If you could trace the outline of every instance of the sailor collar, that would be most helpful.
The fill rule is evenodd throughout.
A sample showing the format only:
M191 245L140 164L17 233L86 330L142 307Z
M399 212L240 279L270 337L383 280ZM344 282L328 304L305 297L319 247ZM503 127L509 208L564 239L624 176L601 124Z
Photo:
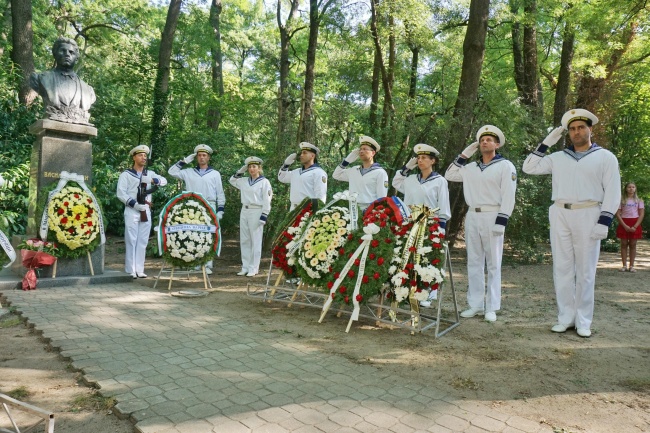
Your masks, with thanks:
M599 150L604 149L595 143L592 143L592 145L587 151L583 152L576 152L574 146L572 145L562 150L564 153L577 161Z
M420 173L417 174L417 179L421 185L422 184L423 184L430 181L442 176L436 172L434 170L426 179L422 179L422 174Z
M254 178L254 181L252 177L248 177L248 182L249 186L251 186L265 179L265 178L262 174L255 179Z
M499 162L501 162L506 160L502 155L497 153L495 156L489 163L485 164L482 161L482 156L477 163L477 165L481 171L483 171L488 167Z
M202 173L201 170L199 167L194 167L193 170L201 177L206 175L215 170L212 168L214 167L208 166Z
M381 169L381 168L380 164L376 163L373 163L371 166L366 169L363 168L363 166L358 166L358 169L359 171L362 176L368 173L377 169Z
M142 176L140 175L145 176L148 174L148 170L145 168L143 169L142 174L138 173L134 168L130 168L125 171L128 173L132 176L139 179Z
M299 173L302 174L316 169L321 168L319 164L317 163L312 164L309 168L305 169L302 167L298 170L300 170Z

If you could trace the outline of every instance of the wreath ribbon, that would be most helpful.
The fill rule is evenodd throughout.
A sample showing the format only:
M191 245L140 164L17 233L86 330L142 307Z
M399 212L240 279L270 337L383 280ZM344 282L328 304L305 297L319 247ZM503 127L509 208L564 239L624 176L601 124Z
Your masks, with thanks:
M89 195L96 207L99 224L100 236L100 245L104 245L106 240L102 214L99 203L92 192L85 183L84 176L76 173L70 173L66 171L62 171L57 185L54 190L50 191L46 202L41 220L39 234L41 238L46 241L49 229L49 219L48 210L51 199L63 189L68 182L72 182L77 183L84 192Z
M0 230L0 245L7 255L10 260L4 267L8 267L15 261L16 257L16 253L11 244L11 243L5 234Z
M360 305L357 296L359 293L365 271L365 266L370 245L374 235L380 232L380 227L374 224L369 224L363 228L364 234L361 238L362 242L349 259L331 288L328 298L323 305L321 317L319 323L323 320L333 301L333 297L357 258L361 255L357 278L352 296L353 304L353 311L350 320L357 321L360 313Z

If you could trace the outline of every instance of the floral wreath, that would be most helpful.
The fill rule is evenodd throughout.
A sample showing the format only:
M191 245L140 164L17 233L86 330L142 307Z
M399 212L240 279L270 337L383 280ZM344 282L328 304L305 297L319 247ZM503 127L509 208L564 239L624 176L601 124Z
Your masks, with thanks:
M40 235L42 239L57 242L57 256L65 258L77 258L93 251L100 245L105 242L101 212L97 201L92 193L85 184L83 176L65 172L61 172L59 184L48 195L48 200L41 220Z
M345 246L339 249L339 257L332 266L334 272L330 272L326 278L326 285L334 302L348 305L352 305L355 300L360 303L366 302L373 297L379 294L383 285L388 279L388 266L392 258L395 245L395 235L391 228L397 224L401 224L404 217L397 204L399 200L392 197L386 197L376 201L366 210L363 216L363 222L364 228L374 224L378 229L372 231L372 240L368 239L370 248L364 263L363 255L355 257L350 266L346 266L369 233L367 229L348 234L348 241ZM353 300L352 297L359 272L362 272L359 291ZM332 290L345 267L349 268L333 293Z
M185 268L200 266L211 260L215 255L219 255L221 240L220 229L217 216L210 204L199 194L191 192L186 192L176 196L169 200L160 213L160 220L158 228L158 241L159 253L166 261L174 266Z
M315 213L308 224L299 240L295 239L287 245L288 251L288 264L298 263L298 274L307 284L320 285L324 276L331 272L331 266L339 255L339 250L347 241L351 228L351 220L348 207L331 206Z
M283 271L288 275L295 275L296 269L293 263L289 264L287 245L292 242L295 238L300 238L302 232L312 214L312 199L305 199L292 211L288 215L280 226L272 246L272 264Z
M444 237L439 223L439 219L432 210L424 206L410 206L411 212L411 218L400 226L394 226L393 230L396 236L396 246L388 272L391 278L392 290L389 296L398 303L408 300L411 296L417 301L427 300L431 291L436 291L445 279L444 261L445 255L443 241Z

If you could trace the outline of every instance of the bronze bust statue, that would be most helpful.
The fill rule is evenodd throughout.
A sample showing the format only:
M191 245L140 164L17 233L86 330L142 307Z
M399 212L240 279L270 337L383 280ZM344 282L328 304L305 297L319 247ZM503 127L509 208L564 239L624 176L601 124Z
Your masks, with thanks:
M79 78L73 69L79 57L79 49L77 44L74 40L61 37L56 40L52 49L52 53L55 59L55 68L38 74L32 73L30 80L30 85L43 99L45 106L46 118L71 123L89 124L89 109L96 99L93 88Z

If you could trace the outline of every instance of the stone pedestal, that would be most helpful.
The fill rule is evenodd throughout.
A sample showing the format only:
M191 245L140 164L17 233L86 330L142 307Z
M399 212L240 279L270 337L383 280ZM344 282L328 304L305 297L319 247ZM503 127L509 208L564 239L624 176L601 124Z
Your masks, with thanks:
M36 136L31 154L27 234L28 238L38 237L41 214L37 214L39 206L44 204L47 197L45 189L58 181L62 171L83 175L86 184L92 187L92 146L90 139L97 136L97 129L92 126L61 122L49 119L40 119L30 126L29 132ZM76 260L60 259L57 268L57 276L90 275L90 269L87 256ZM103 274L104 266L104 247L99 247L91 255L95 274ZM51 270L42 269L39 274L43 277L51 277Z

